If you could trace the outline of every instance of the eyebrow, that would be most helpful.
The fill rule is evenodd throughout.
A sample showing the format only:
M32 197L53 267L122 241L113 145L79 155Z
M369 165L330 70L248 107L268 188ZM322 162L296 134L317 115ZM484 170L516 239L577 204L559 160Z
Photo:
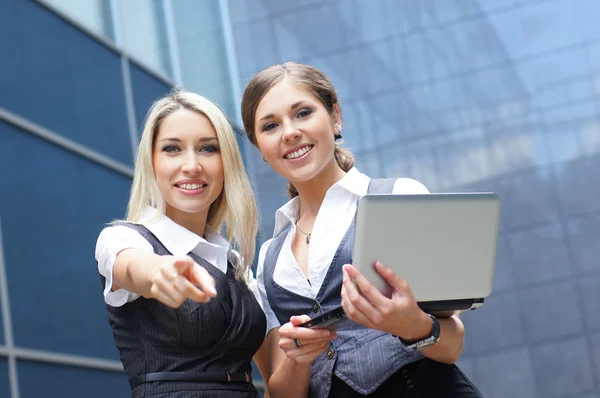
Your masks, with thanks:
M301 100L291 105L290 110L293 110L306 102L305 100ZM264 119L269 119L274 117L274 115L275 114L271 113L267 115L266 115L259 119L259 121L266 120Z
M201 142L218 141L217 138L213 137L204 137L202 138L201 138L197 141ZM174 137L168 137L160 140L159 141L159 142L166 141L181 142L181 139Z

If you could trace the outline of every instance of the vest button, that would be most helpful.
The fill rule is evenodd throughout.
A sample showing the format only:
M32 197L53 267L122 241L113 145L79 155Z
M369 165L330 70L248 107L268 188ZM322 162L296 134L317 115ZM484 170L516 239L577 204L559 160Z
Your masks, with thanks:
M312 308L313 312L318 313L320 309L319 303L318 302L314 302Z
M330 348L326 351L326 355L328 359L332 359L334 357L335 351L334 349Z
M408 379L406 382L406 386L409 390L410 389L414 388L415 385L413 380L412 379Z

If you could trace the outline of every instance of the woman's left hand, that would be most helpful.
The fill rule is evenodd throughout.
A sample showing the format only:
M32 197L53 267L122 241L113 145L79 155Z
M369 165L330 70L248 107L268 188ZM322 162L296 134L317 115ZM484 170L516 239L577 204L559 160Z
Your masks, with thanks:
M377 261L374 265L375 269L387 282L393 290L391 298L387 298L374 286L353 266L348 264L343 266L342 306L348 318L365 326L393 334L407 340L419 339L428 336L431 331L431 319L419 308L408 283L387 267Z

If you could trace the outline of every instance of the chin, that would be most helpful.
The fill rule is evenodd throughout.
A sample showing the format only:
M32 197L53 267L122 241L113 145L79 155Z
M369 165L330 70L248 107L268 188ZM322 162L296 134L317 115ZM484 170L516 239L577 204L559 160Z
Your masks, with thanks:
M301 169L291 173L288 172L286 178L293 183L295 182L300 183L307 182L317 177L321 170L317 170L316 168L311 165L306 165L308 166Z
M186 213L189 214L193 214L200 213L207 210L210 206L210 204L206 203L191 204L187 203L174 203L171 207L178 212Z

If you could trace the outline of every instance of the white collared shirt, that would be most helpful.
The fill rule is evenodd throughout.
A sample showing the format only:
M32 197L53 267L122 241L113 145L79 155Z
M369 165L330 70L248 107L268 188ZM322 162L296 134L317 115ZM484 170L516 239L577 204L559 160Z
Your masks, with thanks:
M227 273L229 244L219 233L210 226L206 224L204 238L186 229L152 207L146 207L139 223L143 225L159 239L169 252L176 256L184 256L192 252L212 264L223 273ZM153 252L151 244L136 231L130 227L116 225L105 228L100 234L97 241L95 255L98 265L99 273L106 279L104 293L105 302L115 308L137 299L141 295L122 289L112 291L113 279L113 269L117 254L126 249L133 248ZM256 287L256 283L249 269L246 281L260 303L260 299Z
M299 197L289 201L276 212L274 236L278 235L286 226L291 225L277 260L273 277L275 282L282 287L296 294L313 299L317 296L335 254L355 215L359 198L367 194L370 178L353 167L345 176L328 190L320 208L313 227L308 253L308 280L298 265L291 249L291 243L296 230L295 224L298 214ZM257 276L258 289L261 296L263 308L267 317L267 331L280 325L267 300L263 272L265 257L272 238L262 245L258 259ZM429 193L426 187L418 181L407 178L399 178L394 183L393 194L418 194Z

